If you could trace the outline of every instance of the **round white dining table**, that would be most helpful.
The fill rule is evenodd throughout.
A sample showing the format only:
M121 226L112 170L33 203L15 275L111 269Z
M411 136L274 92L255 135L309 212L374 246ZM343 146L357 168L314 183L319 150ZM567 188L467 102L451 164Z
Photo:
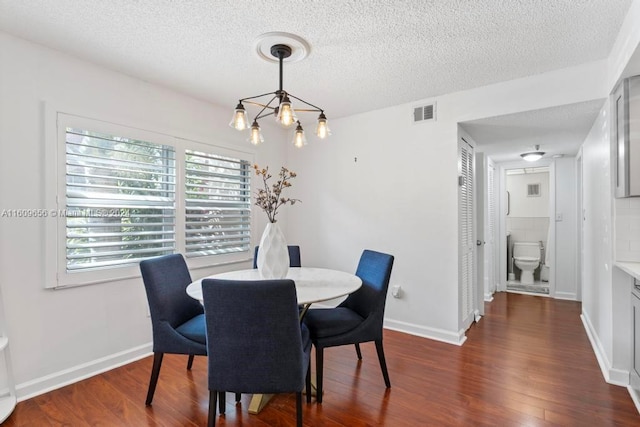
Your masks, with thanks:
M361 279L353 274L331 269L302 267L290 267L286 278L294 281L296 289L298 304L304 308L301 312L301 318L312 303L330 300L347 295L359 289L362 285ZM264 280L257 269L247 269L216 274L199 279L188 285L186 291L189 296L202 302L202 280L209 278L232 280ZM267 403L272 395L264 394L254 394L251 400L248 411L252 414L258 414Z
M302 267L291 267L288 272L286 278L295 281L298 304L303 305L329 300L347 295L360 288L362 284L361 279L354 274L331 269ZM193 298L202 301L202 279L210 278L232 280L264 280L257 269L246 269L216 274L192 282L186 289L187 294Z

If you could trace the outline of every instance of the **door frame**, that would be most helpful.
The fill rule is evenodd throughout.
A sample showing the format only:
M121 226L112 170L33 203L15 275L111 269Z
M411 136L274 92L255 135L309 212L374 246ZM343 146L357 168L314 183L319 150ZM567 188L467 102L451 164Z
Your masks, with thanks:
M496 163L495 165L499 180L498 202L498 238L499 242L495 245L494 254L498 256L500 268L498 274L500 279L498 282L499 291L507 291L507 262L506 227L507 198L506 183L506 171L510 169L518 169L527 167L549 167L549 241L545 248L548 253L551 263L549 273L549 297L555 297L555 273L556 269L555 256L556 239L555 220L555 181L556 177L555 170L555 163L550 159L542 159L536 162L534 166L529 162L523 161Z
M578 240L577 244L576 271L576 301L582 301L583 268L584 258L584 221L585 217L584 213L583 178L583 152L581 146L576 158L576 177L577 217L577 236Z

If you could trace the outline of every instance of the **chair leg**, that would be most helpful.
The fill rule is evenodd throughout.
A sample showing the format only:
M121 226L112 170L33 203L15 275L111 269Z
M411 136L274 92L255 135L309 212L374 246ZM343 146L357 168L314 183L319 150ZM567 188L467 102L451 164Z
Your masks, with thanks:
M380 365L386 386L388 388L392 387L391 386L389 377L387 367L384 353L382 340L376 340L375 343Z
M220 393L219 391L219 411L220 415L224 415L226 411L225 409L226 405L226 396L225 392L221 391Z
M190 354L188 359L187 370L191 370L192 368L193 363L194 359L194 355L192 354Z
M355 345L357 356L359 360L363 360L362 359L361 351L359 343L355 343Z
M297 427L301 427L303 426L302 419L302 393L297 391L296 396L296 423Z
M216 412L217 398L218 392L210 389L209 394L209 404L208 423L208 427L215 427L216 419Z
M237 403L241 401L241 393L235 393L235 402Z
M322 403L323 387L323 347L316 347L316 399L317 403Z
M309 358L309 364L307 368L306 379L305 378L306 396L306 402L309 403L311 402L312 387L311 386L311 362Z
M163 358L163 353L156 352L154 355L153 365L151 374L147 396L145 404L148 406L151 405L155 391L157 383L162 362Z

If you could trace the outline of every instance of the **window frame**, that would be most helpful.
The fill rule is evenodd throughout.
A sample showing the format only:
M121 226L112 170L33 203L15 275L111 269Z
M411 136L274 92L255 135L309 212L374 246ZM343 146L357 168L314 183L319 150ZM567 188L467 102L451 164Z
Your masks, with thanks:
M239 150L235 147L200 142L187 138L86 117L79 115L55 110L45 105L45 121L44 125L45 159L55 159L55 161L45 161L45 211L52 214L45 218L45 243L43 248L45 263L45 287L56 289L119 281L140 277L139 268L137 262L127 265L92 269L85 271L67 271L66 258L66 219L57 215L66 210L66 129L69 127L134 139L170 146L175 149L175 214L175 253L185 253L185 154L187 149L247 161L251 166L254 162L255 152ZM208 268L249 261L252 257L251 251L255 237L254 229L255 221L250 201L250 242L248 251L185 258L191 269Z

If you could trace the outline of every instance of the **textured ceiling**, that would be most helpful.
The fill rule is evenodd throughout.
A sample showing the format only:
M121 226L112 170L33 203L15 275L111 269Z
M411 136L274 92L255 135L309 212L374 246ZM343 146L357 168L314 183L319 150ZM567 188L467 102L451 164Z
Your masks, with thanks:
M477 120L461 123L464 130L468 132L478 145L478 150L489 156L496 162L500 162L521 160L520 154L529 151L535 151L534 146L539 145L546 158L556 155L575 155L584 141L604 103L604 99L585 102Z
M239 98L276 90L278 81L278 66L258 58L254 51L254 40L261 34L273 31L294 33L306 39L311 46L310 55L303 61L285 66L284 86L286 90L325 109L330 119L583 63L607 57L632 0L525 0L511 1L477 0L290 0L285 2L272 0L182 0L0 0L0 30L64 51L116 70L219 104L233 106Z

